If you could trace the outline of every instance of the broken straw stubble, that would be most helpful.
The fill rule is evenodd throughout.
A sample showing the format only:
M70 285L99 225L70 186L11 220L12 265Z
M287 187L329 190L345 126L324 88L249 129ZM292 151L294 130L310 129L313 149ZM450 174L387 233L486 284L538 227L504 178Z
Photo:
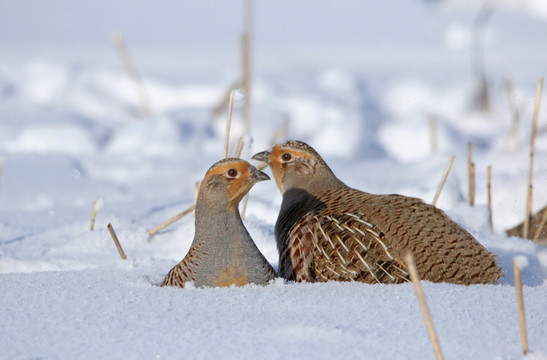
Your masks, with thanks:
M534 105L534 109L532 126L532 130L530 142L529 167L526 208L524 224L523 229L523 235L522 237L526 239L529 238L529 231L530 223L532 212L532 203L533 181L533 165L535 150L535 142L537 131L537 127L541 98L543 83L543 78L538 80L536 91L536 95Z
M523 295L522 288L522 282L521 278L520 269L517 263L516 259L513 259L513 266L515 281L515 286L517 302L519 319L519 326L521 337L522 346L524 355L527 355L528 351L528 342L526 326L525 316Z
M446 181L447 177L449 173L455 158L453 155L449 160L446 166L444 171L440 182L438 186L432 202L433 203L431 204L435 206Z
M437 336L426 301L424 293L420 283L420 278L417 271L413 254L411 252L407 252L404 258L406 264L418 299L419 304L426 326L432 345L435 355L438 360L442 360L443 356Z
M127 258L120 243L116 234L111 224L109 223L107 226L108 230L121 258L121 259L126 260Z

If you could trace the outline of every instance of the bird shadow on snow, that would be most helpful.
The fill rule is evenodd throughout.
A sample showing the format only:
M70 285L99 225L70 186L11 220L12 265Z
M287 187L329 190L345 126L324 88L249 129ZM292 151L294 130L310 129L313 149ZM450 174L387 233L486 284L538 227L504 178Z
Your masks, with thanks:
M164 275L157 273L158 274L148 275L144 275L139 277L134 281L130 282L129 285L133 287L144 288L161 288L164 279Z
M530 253L516 252L510 249L498 249L496 252L496 260L498 264L504 270L504 276L497 282L501 284L515 285L515 280L513 266L513 260L516 258L518 264L519 264L521 275L523 285L530 286L539 286L545 284L546 270L542 265L537 255L539 251L535 253Z
M497 251L496 259L499 266L503 268L504 276L498 282L499 285L507 285L514 286L515 282L513 267L513 259L517 258L517 261L521 269L522 285L534 287L544 285L547 271L542 265L537 255L520 253L516 254L512 251ZM158 273L151 275L141 276L138 282L133 283L134 286L160 288L163 281L163 274ZM292 283L291 281L283 280L284 284ZM543 251L547 251L547 247L543 247ZM274 270L277 272L277 265ZM190 288L194 288L192 285Z
M360 104L359 111L365 124L361 136L361 141L358 150L358 154L365 154L370 158L386 158L388 155L378 139L380 138L379 133L381 127L385 122L388 117L377 98L375 97L364 79L360 79L356 81L355 90L359 94Z
M166 212L170 209L174 213L179 212L192 204L185 207L184 205L188 203L177 200L172 201L151 207L148 211L141 215L139 220L143 220L147 219L152 218L158 214L162 214Z

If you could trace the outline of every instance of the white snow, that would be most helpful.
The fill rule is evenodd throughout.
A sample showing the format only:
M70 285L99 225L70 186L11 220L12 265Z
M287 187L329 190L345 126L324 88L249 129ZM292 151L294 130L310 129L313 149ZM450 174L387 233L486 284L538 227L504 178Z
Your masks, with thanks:
M170 359L174 358L313 359L350 358L434 359L434 355L412 285L372 285L348 283L294 284L277 279L268 285L209 289L160 287L163 277L187 252L194 232L191 214L152 238L147 231L192 205L194 185L211 165L222 157L226 112L213 117L212 110L240 73L239 35L242 29L243 2L231 3L74 2L45 0L35 4L20 2L0 5L0 288L0 358L11 359ZM476 2L374 1L284 1L255 3L253 58L252 132L244 135L241 118L244 95L236 96L229 152L233 153L238 137L245 135L244 159L269 147L273 136L289 118L289 137L304 140L317 149L335 172L347 185L375 193L399 193L431 201L450 155L457 157L437 205L495 254L506 275L496 285L462 286L422 282L444 357L448 359L547 359L547 248L503 233L524 218L529 145L536 80L545 75L547 19L543 1L505 1L497 3L485 33L485 60L493 107L487 115L472 108L472 95L475 90L470 67L469 37L478 6ZM273 231L281 199L274 181L260 183L251 190L245 223L255 242L270 262L277 268L277 252ZM155 117L144 116L135 90L108 39L115 30L123 33L153 103ZM534 211L547 204L547 97L543 94L534 171ZM513 258L521 268L530 354L522 356L514 283ZM476 207L467 206L467 142L472 142L477 174ZM512 120L504 80L512 80L521 118L515 136L509 136ZM493 165L493 232L490 228L486 196L486 166ZM428 122L431 115L437 119L439 150L431 154ZM111 222L129 259L121 260L106 228ZM88 230L92 207L95 200L100 200L94 231Z

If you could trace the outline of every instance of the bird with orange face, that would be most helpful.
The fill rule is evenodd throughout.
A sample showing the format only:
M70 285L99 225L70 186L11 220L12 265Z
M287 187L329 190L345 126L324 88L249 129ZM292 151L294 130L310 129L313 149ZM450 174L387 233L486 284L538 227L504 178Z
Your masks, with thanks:
M289 280L314 282L332 280L371 283L398 283L408 281L409 275L403 259L407 252L413 252L419 276L424 280L462 284L494 283L503 275L494 258L473 236L453 221L441 210L418 199L399 195L376 195L350 188L338 179L320 155L310 146L300 141L288 141L275 145L271 150L255 154L252 158L266 163L270 168L283 198L275 229L275 234L279 255L279 276Z
M265 284L274 277L275 272L258 248L250 236L241 219L238 207L240 201L258 181L270 180L268 176L244 160L233 158L229 158L219 161L210 167L201 183L196 202L195 213L195 234L190 249L182 261L169 271L164 280L162 286L172 286L183 287L188 282L193 282L196 287L217 287L234 285L239 286L251 283L256 284Z

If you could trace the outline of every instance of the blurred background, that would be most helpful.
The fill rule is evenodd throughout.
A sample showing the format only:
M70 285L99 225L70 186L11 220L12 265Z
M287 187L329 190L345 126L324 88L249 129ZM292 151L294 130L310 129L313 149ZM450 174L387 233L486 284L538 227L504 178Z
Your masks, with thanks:
M438 205L449 209L465 197L467 143L472 141L477 164L477 183L484 183L487 164L494 167L496 216L495 228L500 231L522 221L534 96L538 79L544 75L547 58L547 5L542 1L415 1L395 0L386 2L322 1L233 2L191 1L157 3L149 1L80 1L0 2L0 155L4 162L0 191L1 212L83 210L97 197L108 198L111 202L143 200L164 204L172 199L184 202L192 200L193 187L210 165L222 156L229 90L236 88L229 153L233 155L239 138L244 140L242 157L247 158L284 137L301 139L316 147L348 184L373 192L398 192L426 198L431 197L448 157L456 156L454 175ZM545 154L547 150L546 117L540 117L537 142L536 187L547 188ZM535 209L547 203L546 193L536 192ZM479 204L487 201L482 184L477 190Z

